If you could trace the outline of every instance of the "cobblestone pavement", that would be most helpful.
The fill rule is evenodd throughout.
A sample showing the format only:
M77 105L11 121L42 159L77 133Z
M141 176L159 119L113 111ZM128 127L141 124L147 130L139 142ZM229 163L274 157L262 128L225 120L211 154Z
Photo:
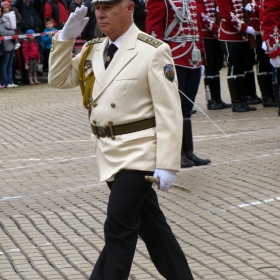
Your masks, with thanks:
M37 86L21 86L15 89L0 89L0 227L0 279L14 280L21 279L29 280L36 279L88 279L100 251L104 244L103 228L109 191L104 183L99 183L96 158L93 152L86 112L81 105L81 95L78 88L62 91L50 88L44 83ZM176 182L189 189L191 193L175 188L168 193L158 191L160 204L188 260L195 279L212 280L257 280L280 279L280 121L275 108L267 108L257 105L257 111L239 114L229 110L208 111L206 107L205 94L201 84L196 102L226 134L226 136L205 117L200 111L193 116L195 148L197 155L210 158L213 162L210 166L188 168L180 171ZM152 264L143 242L139 240L129 279L163 279ZM223 100L230 101L225 78L226 69L223 69Z

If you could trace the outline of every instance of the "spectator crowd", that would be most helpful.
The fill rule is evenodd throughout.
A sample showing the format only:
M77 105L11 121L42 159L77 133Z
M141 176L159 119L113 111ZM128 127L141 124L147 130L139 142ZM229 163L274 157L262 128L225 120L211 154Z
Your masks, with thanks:
M48 72L48 60L50 51L52 44L52 37L57 30L61 30L68 18L71 12L74 12L76 8L81 6L82 4L88 7L88 16L90 19L82 34L77 38L73 51L73 57L80 51L85 42L94 38L102 36L96 24L95 14L90 0L8 0L4 1L0 1L0 37L25 34L30 35L26 38L17 40L11 39L5 39L0 41L0 60L1 64L0 71L0 88L12 88L16 87L20 84L28 84L32 85L39 84L37 76L42 76L44 72ZM140 4L141 0L136 6L135 13L136 21L138 21L142 30L145 30L145 19L146 15L145 6ZM16 70L20 71L21 75L21 79L16 79ZM43 72L38 70L38 64L42 64L42 68ZM36 33L41 33L43 36L31 36Z

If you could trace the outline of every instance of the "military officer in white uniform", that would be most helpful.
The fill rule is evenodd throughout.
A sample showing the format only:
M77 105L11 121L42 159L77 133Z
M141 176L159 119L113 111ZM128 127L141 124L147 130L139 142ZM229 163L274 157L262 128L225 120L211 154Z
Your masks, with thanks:
M62 89L72 88L80 84L84 98L84 105L89 111L90 123L95 140L94 145L98 161L101 181L106 181L111 191L109 198L107 213L104 229L105 245L97 261L91 276L90 280L127 280L129 275L136 246L138 235L144 240L152 260L163 277L170 280L192 280L193 278L184 254L165 219L159 207L156 193L151 183L144 179L146 174L160 179L159 188L166 191L173 186L176 174L180 167L180 160L182 132L182 116L176 76L170 50L168 45L141 32L133 23L133 14L134 4L132 0L93 0L98 25L102 33L109 37L102 39L95 39L85 44L80 54L71 60L71 54L75 39L81 32L87 22L85 7L78 8L69 18L62 31L54 36L50 60L49 82L50 86Z

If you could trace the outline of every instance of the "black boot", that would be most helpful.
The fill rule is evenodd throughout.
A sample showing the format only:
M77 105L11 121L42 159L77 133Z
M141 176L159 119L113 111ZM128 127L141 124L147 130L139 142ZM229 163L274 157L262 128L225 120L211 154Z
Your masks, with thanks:
M228 86L231 98L232 104L232 111L242 113L240 112L245 112L249 111L249 110L242 100L241 92L239 89L237 78L234 78L232 77L227 79Z
M240 76L236 77L236 78L238 90L238 92L241 92L241 95L243 107L244 106L246 107L248 111L254 111L257 109L254 107L249 106L244 94L242 94L243 93L245 92L245 86L246 88L245 82L245 78L243 76Z
M277 105L275 99L272 83L272 74L264 74L262 75L258 74L257 79L258 79L258 83L262 94L263 106L264 107L277 107Z
M215 83L214 78L210 78L208 77L204 78L205 89L205 91L208 85L210 92L211 96L211 100L208 100L207 102L207 106L208 110L216 110L223 109L224 107L216 101L216 94Z
M188 168L196 165L195 164L195 163L187 158L183 152L181 152L181 168Z
M184 119L183 124L183 134L182 149L184 153L188 160L192 161L196 166L200 166L209 164L211 161L212 160L206 159L202 159L197 157L193 152L193 142L192 129L191 120L189 119Z
M279 94L280 94L279 90L279 86L277 82L273 82L273 87L275 96L276 104L277 102L278 111L278 115L280 118L280 98Z
M215 75L214 80L216 95L216 101L217 103L222 105L224 109L225 108L229 108L232 107L232 104L225 103L221 98L221 91L220 80L220 76L216 76Z
M256 88L254 72L253 70L245 73L245 84L244 82L245 88L245 99L246 103L251 105L256 104L260 104L262 103L262 99L256 95Z

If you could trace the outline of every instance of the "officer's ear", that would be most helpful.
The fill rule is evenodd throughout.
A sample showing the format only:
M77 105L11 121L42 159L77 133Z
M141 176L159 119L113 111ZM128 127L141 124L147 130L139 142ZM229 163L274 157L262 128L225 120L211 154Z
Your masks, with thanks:
M129 16L133 14L134 10L134 7L135 5L133 0L129 0L131 1L128 1L127 8L127 13Z

